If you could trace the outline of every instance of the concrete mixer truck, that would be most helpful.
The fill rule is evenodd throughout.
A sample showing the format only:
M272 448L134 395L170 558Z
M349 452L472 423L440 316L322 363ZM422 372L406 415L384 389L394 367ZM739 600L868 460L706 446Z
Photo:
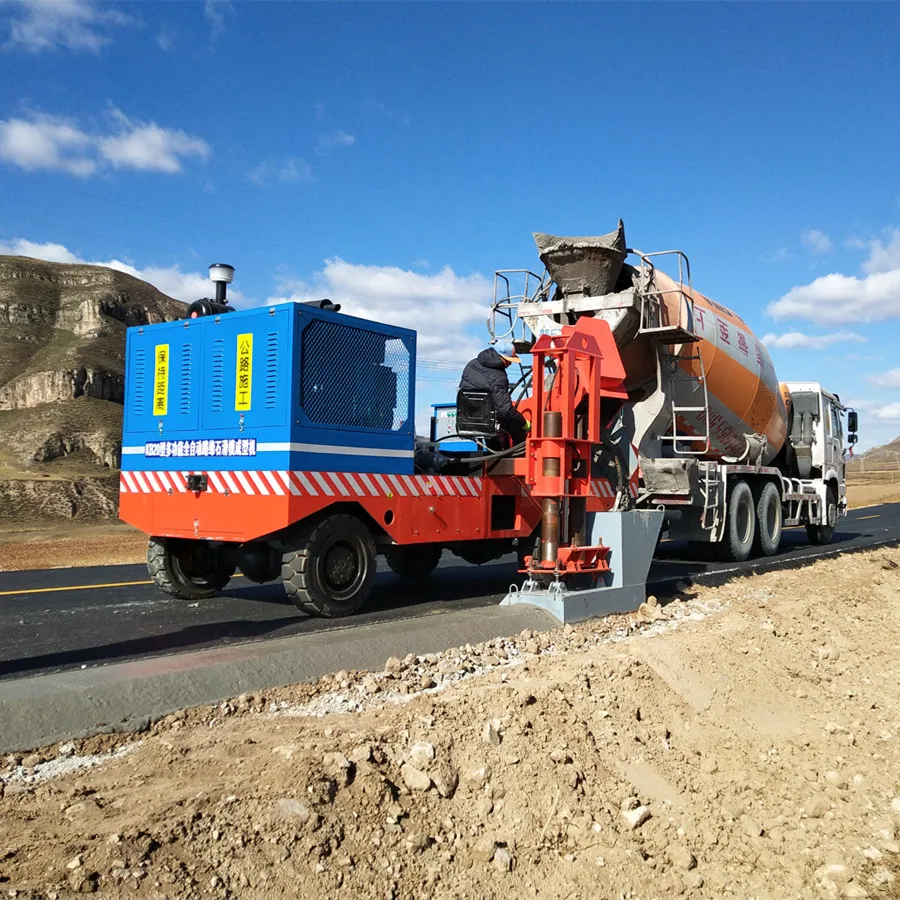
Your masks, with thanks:
M585 317L608 323L625 371L622 386L628 398L604 430L605 464L618 495L618 508L663 508L670 537L689 541L696 553L712 547L721 559L737 561L778 552L783 527L804 526L813 544L830 543L838 518L846 513L845 446L857 441L857 414L843 405L838 395L813 382L779 383L767 349L734 312L694 290L688 257L680 251L643 252L627 248L622 220L615 231L599 237L534 236L545 270L542 276L527 270L497 271L489 326L494 339L514 339L523 351L542 335L556 336ZM518 405L530 417L538 414L529 398L523 396Z

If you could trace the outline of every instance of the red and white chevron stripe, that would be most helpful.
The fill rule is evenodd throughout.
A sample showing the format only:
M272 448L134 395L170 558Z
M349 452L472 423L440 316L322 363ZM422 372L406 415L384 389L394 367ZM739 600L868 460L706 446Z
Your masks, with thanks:
M591 481L591 491L594 496L599 497L613 498L616 494L615 490L612 486L611 482L607 479L597 479ZM637 497L637 489L635 483L629 482L629 491L633 497Z
M187 493L186 478L192 474L206 474L209 490L214 493L259 496L391 497L443 496L465 498L481 497L482 477L418 475L414 476L379 474L287 471L210 471L205 473L193 471L122 471L120 478L120 492L137 494L162 493ZM609 479L596 479L591 482L591 493L596 497L614 498L615 492ZM636 493L634 484L629 485L632 495Z
M479 498L482 490L482 477L403 475L286 471L209 471L204 473L192 471L122 471L120 479L120 493L187 493L186 478L192 474L206 474L210 492L254 496L394 497L447 496L462 498Z

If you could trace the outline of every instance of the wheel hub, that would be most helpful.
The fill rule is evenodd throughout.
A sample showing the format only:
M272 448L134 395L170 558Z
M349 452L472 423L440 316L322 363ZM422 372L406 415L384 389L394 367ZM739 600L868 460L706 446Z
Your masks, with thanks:
M359 563L357 555L348 545L338 544L328 550L324 561L323 572L328 584L334 589L341 590L353 583L359 572Z

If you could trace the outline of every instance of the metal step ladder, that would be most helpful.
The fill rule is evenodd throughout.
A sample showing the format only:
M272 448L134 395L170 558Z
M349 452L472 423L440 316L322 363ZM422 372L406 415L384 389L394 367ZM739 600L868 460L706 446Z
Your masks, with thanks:
M702 529L716 531L718 524L720 504L720 499L719 495L722 485L713 464L701 465L703 472L703 478L700 484L700 489L703 500L703 505L700 524Z
M671 390L672 433L658 436L661 441L671 443L675 454L682 456L702 456L708 454L710 446L709 423L709 396L704 362L697 346L700 338L694 327L694 303L689 259L682 251L674 250L645 254L635 250L631 250L641 261L637 269L641 305L639 335L645 336L657 345L661 361L670 364L669 383ZM661 256L675 256L678 264L678 281L672 288L662 289L656 284L654 258ZM703 433L693 434L679 431L679 416L702 414ZM668 321L670 306L665 300L677 297L678 317L676 321ZM686 393L700 401L693 404L678 404ZM687 363L689 371L683 369L680 363ZM689 391L682 390L687 385L691 386Z
M682 353L660 353L661 361L667 361L671 367L669 381L671 392L670 408L672 425L672 433L658 436L661 441L672 443L674 454L684 456L703 456L710 452L709 416L709 401L708 388L704 362L699 350L690 345L695 352L685 355L682 348ZM679 417L684 415L699 416L703 426L702 432L698 433L679 432ZM702 404L680 405L678 401L685 394L679 389L689 384L691 395L702 395ZM688 363L690 371L686 372L680 365L683 361Z

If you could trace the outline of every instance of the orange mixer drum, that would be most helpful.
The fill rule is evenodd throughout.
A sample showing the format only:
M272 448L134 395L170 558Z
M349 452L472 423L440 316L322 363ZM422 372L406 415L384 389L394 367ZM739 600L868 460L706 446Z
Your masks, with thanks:
M693 290L693 330L701 339L694 344L682 345L678 372L674 380L677 406L703 406L700 378L705 372L708 395L710 448L708 458L740 457L746 450L745 435L759 434L765 436L768 442L762 463L771 462L783 446L787 431L787 413L773 364L765 347L735 313ZM683 412L678 416L678 434L705 435L707 431L703 412ZM669 321L686 322L688 302L674 293L665 295ZM661 286L664 290L676 288L675 284L660 272L656 278L669 283Z

